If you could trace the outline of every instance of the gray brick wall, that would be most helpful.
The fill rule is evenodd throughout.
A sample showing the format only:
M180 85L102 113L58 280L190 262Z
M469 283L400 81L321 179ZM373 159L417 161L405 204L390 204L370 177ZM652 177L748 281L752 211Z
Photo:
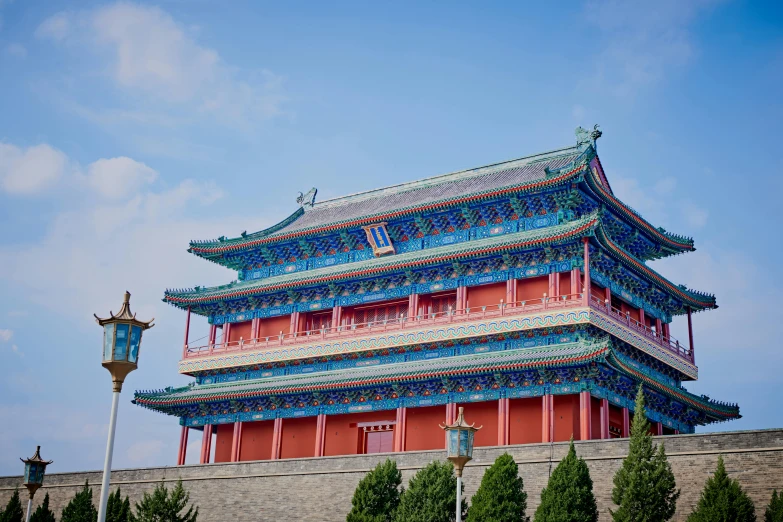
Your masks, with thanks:
M402 470L404 483L419 469L434 459L444 459L444 451L424 451L399 454L337 457L119 470L112 473L112 486L120 486L133 503L162 480L171 483L181 478L191 494L191 500L200 507L200 521L260 522L265 521L341 522L345 520L354 488L364 474L387 456L391 456ZM739 480L756 504L757 514L761 516L774 488L783 489L783 429L657 437L656 442L664 442L682 493L674 520L683 522L697 501L705 480L714 471L719 453L723 455L729 475ZM509 452L518 463L528 496L530 516L539 502L540 492L546 483L550 466L554 468L567 449L567 443L482 448L475 449L474 459L465 470L465 485L468 498L474 493L486 468L502 452ZM627 440L577 442L577 452L589 463L602 521L608 521L613 476L627 452ZM47 474L45 485L36 496L37 504L48 491L55 514L59 512L86 480L93 487L96 504L100 487L100 471ZM22 478L18 477L0 477L0 502L4 505Z

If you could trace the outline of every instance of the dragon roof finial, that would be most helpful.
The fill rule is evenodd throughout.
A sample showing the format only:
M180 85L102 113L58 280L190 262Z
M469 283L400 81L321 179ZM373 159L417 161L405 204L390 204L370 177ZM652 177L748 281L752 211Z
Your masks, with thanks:
M314 207L315 198L317 193L317 188L313 187L306 193L299 192L299 195L296 200L298 204L302 207L307 207L305 206Z

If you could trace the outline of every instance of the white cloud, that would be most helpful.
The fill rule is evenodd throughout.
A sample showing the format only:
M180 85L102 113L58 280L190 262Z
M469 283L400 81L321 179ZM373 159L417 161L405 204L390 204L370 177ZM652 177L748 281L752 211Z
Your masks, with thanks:
M665 195L670 193L676 188L677 182L674 177L669 176L661 179L656 182L654 188L655 192L659 195Z
M18 346L14 344L14 345L11 346L11 350L19 356L22 357L25 355L19 350Z
M0 342L7 342L11 339L13 335L13 331L10 329L0 329Z
M586 3L586 18L600 30L598 41L598 49L592 82L596 87L613 93L617 96L633 96L639 90L659 81L671 68L681 66L689 62L698 53L689 31L690 25L697 17L722 0L693 0L685 2L678 0L660 0L651 8L649 3L638 0L593 0Z
M173 111L187 107L191 112L209 114L224 124L237 127L248 127L262 120L281 114L281 106L285 99L282 86L283 78L269 71L244 71L230 65L213 49L199 44L194 37L195 31L186 28L161 8L118 2L89 11L78 13L58 13L40 25L36 34L58 41L67 40L108 58L106 64L111 78L117 87L150 104L166 104L166 110ZM119 116L126 119L138 112L146 120L155 110L148 111L135 102L132 110L110 109L108 116L89 111L92 120L103 120Z
M61 41L70 35L72 30L71 15L62 11L50 17L40 24L35 33L36 37L55 39L53 40Z
M27 55L27 49L22 45L18 43L10 43L5 48L5 53L10 56L18 58L25 58Z
M160 461L159 457L165 445L162 440L146 440L136 442L129 447L126 452L127 460L138 466L151 465L158 464Z
M64 173L68 164L67 156L60 151L46 144L42 144L23 149L9 143L0 143L0 185L6 192L14 194L34 194L48 188L56 182Z
M157 172L145 164L126 157L118 157L109 159L100 159L88 165L87 170L88 182L92 188L105 197L113 199L119 199L136 192L140 186L154 182L157 177Z
M682 206L682 211L687 223L693 228L701 228L705 226L709 216L709 212L705 209L689 201L685 201Z

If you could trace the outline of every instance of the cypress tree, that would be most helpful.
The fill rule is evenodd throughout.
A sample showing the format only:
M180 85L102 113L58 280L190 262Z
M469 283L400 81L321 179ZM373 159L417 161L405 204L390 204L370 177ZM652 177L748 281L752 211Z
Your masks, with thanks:
M136 512L132 520L136 522L197 522L198 508L191 506L185 513L181 513L187 506L189 499L189 494L184 488L180 479L170 494L164 484L158 484L152 494L144 493L142 501L136 504L135 508Z
M779 496L776 489L773 493L770 503L765 511L764 522L783 522L783 493Z
M395 516L395 522L452 522L456 520L456 478L452 464L435 461L423 468L410 480L408 489L403 491L398 509ZM466 504L463 497L462 504L462 510L464 514Z
M0 515L0 522L22 522L24 519L24 514L18 489L15 489L5 508Z
M61 515L61 522L97 522L97 511L92 501L92 489L88 487L87 481L85 481L85 485L83 489L75 495L73 499L66 505Z
M695 510L688 518L687 522L756 522L754 505L748 496L741 488L738 481L729 478L726 472L723 457L719 456L717 468L714 476L708 479Z
M395 461L388 459L384 462L380 463L359 482L352 498L352 508L346 518L346 522L392 522L400 501L400 488L402 480L401 473L398 469Z
M42 504L38 506L31 516L31 522L55 522L55 517L54 513L50 510L49 505L50 500L47 492L44 498L44 500Z
M107 504L106 519L107 522L130 522L131 511L129 498L126 496L124 500L121 497L121 490L119 488L109 495Z
M526 522L530 519L525 514L527 506L527 497L522 479L518 473L518 467L513 458L509 454L505 453L496 459L495 463L486 470L476 493L472 498L470 507L467 515L466 522Z
M587 465L582 458L577 458L572 438L568 453L560 462L550 476L547 486L543 490L541 496L541 503L535 513L534 522L598 522L598 511L593 489L593 485Z
M665 454L664 444L659 445L657 453L649 431L649 424L646 418L643 389L640 385L637 395L628 454L614 478L614 487L612 493L612 501L619 506L616 511L609 510L615 522L663 522L672 518L676 509L676 502L680 494L676 487L674 476Z

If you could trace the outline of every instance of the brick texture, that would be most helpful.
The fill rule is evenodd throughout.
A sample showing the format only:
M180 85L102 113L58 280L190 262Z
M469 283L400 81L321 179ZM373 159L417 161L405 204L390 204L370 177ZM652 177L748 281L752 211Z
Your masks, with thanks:
M129 495L132 503L163 480L169 485L181 478L191 494L191 499L200 509L199 521L260 522L265 521L342 522L350 508L350 500L356 485L366 472L388 456L394 459L402 470L405 485L416 471L431 461L446 457L443 451L421 451L398 454L349 456L118 470L112 473L112 486L121 486L123 493ZM757 514L761 515L774 489L783 490L783 429L768 430L656 437L656 443L664 442L681 492L674 521L684 521L697 501L705 481L714 471L719 453L723 455L730 477L737 478L756 504ZM509 452L518 463L528 496L528 515L532 515L540 500L540 491L546 484L549 472L566 453L567 443L478 448L474 451L474 459L465 469L465 485L468 498L474 494L485 469L503 452ZM628 450L627 439L616 440L576 442L577 453L586 459L590 468L602 521L610 521L612 479ZM93 489L95 502L99 495L101 473L94 472L49 473L42 489L36 494L35 503L41 502L45 493L49 493L52 508L57 515L87 479ZM22 478L0 476L0 505L4 505Z

